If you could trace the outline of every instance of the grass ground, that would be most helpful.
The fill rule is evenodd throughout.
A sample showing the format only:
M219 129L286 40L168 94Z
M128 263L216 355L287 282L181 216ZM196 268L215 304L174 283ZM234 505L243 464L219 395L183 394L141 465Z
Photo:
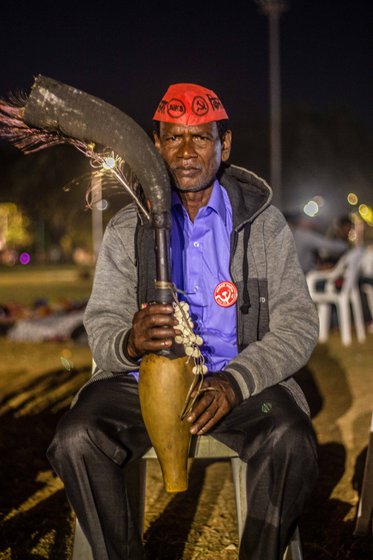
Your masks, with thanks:
M46 299L53 302L66 298L73 300L83 300L89 295L92 281L89 269L78 268L72 265L70 266L27 266L17 265L13 267L0 266L0 305L5 304L14 303L24 305L32 305L37 299Z
M90 354L88 349L68 343L29 344L12 342L0 339L0 560L68 560L71 551L73 518L60 480L54 476L45 457L45 453L59 419L67 409L73 395L90 375ZM370 537L354 537L353 532L373 404L373 333L364 344L353 343L349 349L341 346L338 332L333 332L327 344L318 345L308 365L297 376L309 399L319 446L320 476L318 484L301 520L300 525L305 560L367 560L372 558ZM173 497L164 493L158 463L151 460L149 467L145 527L146 549L150 560L235 560L237 556L237 536L233 487L229 463L222 461L215 462L195 461L190 468L190 487L188 492ZM10 277L13 289L29 290L24 276ZM71 284L69 279L61 289L69 297ZM43 297L50 297L49 282L45 282ZM0 303L6 282L0 283ZM75 277L74 286L79 282L79 277Z

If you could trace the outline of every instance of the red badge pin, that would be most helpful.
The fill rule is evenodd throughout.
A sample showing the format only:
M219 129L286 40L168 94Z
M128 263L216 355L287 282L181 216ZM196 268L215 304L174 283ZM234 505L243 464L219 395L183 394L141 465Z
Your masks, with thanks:
M229 307L233 305L237 301L238 293L237 289L234 283L227 281L223 281L217 285L214 291L214 297L215 301L219 306L224 307Z

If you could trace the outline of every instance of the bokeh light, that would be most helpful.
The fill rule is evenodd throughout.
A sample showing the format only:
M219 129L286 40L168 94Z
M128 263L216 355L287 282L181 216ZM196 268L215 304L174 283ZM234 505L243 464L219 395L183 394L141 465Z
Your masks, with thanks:
M369 226L373 226L373 209L367 205L365 204L360 204L358 210L361 217Z
M26 252L22 252L19 258L19 260L22 265L28 265L30 263L31 259L30 255Z
M102 165L103 168L107 170L115 168L116 165L116 161L114 157L106 157L103 162Z
M74 369L74 365L71 359L72 353L68 348L64 348L61 353L60 360L63 367L69 372Z
M316 216L318 214L319 210L319 206L315 200L311 200L307 202L303 209L304 212L307 216L312 217Z
M367 217L369 213L369 209L367 205L363 204L362 203L359 207L359 212L362 217Z
M312 200L319 206L319 208L323 207L325 204L325 199L320 195L315 195Z
M105 199L101 199L103 200L98 201L95 206L96 206L96 209L100 211L105 211L109 206L109 202Z
M358 201L358 198L356 194L352 192L350 192L347 196L347 200L350 205L357 205Z
M72 354L71 350L68 348L64 348L61 353L62 356L68 359L71 358Z

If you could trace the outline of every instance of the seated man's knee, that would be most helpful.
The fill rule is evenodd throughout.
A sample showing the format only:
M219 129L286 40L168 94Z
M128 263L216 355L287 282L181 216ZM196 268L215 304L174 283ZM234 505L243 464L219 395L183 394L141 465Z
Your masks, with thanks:
M304 473L308 472L312 477L317 476L318 469L317 464L317 455L316 442L313 429L310 420L302 413L294 417L288 415L282 423L275 428L273 435L273 456L278 461L284 462L290 466L292 465L298 470L303 470Z
M76 421L71 421L70 422L69 413L62 419L58 425L53 439L47 451L47 456L49 461L58 473L65 462L73 462L80 457L83 457L86 453L88 448L91 444L89 436L90 427L84 423Z

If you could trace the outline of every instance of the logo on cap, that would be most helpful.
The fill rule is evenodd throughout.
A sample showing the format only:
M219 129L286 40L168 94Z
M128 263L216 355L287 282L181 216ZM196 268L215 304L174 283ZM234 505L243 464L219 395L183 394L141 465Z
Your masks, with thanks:
M168 102L167 107L167 111L168 115L172 118L178 118L185 114L186 109L184 103L180 100L176 98L173 98Z
M201 116L205 115L208 112L209 108L207 103L203 97L201 96L195 96L192 102L192 110L196 115Z

